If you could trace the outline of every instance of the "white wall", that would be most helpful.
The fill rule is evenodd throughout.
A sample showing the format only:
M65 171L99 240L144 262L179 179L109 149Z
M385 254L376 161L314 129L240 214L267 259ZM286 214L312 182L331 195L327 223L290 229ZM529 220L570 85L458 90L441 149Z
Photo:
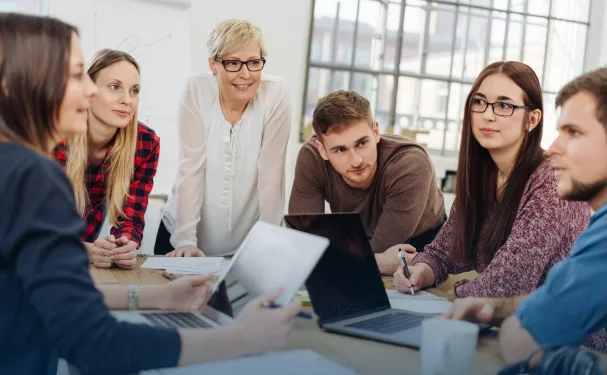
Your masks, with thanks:
M210 32L215 25L224 20L231 18L245 19L260 27L264 35L264 39L268 53L267 62L264 73L278 75L284 78L290 90L293 117L290 143L287 154L286 183L287 200L290 193L293 179L295 162L299 145L299 133L301 109L304 89L310 17L312 10L312 0L232 0L223 2L215 1L210 5L208 1L194 0L191 8L192 40L192 68L194 72L208 70L206 41Z

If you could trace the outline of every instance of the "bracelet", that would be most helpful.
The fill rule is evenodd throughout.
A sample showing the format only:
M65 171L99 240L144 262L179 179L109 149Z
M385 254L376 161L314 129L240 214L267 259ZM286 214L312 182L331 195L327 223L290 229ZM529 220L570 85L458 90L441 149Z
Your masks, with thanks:
M457 294L457 288L463 285L469 281L470 280L463 278L465 279L461 279L457 281L456 281L453 287L453 289L455 297L460 298Z
M127 286L129 300L128 303L128 309L131 310L137 310L138 308L138 293L139 291L137 286L132 284Z

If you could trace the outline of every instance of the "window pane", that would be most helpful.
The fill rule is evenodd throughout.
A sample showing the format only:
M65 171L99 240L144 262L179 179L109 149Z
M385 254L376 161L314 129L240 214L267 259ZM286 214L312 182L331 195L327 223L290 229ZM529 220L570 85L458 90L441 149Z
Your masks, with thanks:
M447 116L449 120L457 121L461 121L463 117L463 113L465 105L465 101L472 85L455 83L451 83L450 88L451 88L449 101L448 116Z
M314 11L314 23L312 36L311 61L327 63L350 64L352 56L352 47L354 35L354 26L356 19L357 0L326 0L321 2L317 2Z
M421 91L419 107L419 113L420 117L429 118L433 120L445 118L447 111L447 104L448 86L449 88L448 82L425 79L421 81Z
M397 38L400 20L401 6L391 3L388 6L386 33L383 55L383 63L382 68L385 70L394 70L396 63L396 58Z
M315 2L311 50L311 62L336 65L339 70L310 68L303 118L309 122L318 98L338 89L353 89L371 101L373 115L380 125L381 131L412 136L430 149L449 154L456 153L459 147L464 104L473 81L486 64L505 59L523 61L535 71L542 83L545 103L543 147L548 147L556 135L556 114L554 110L554 94L566 82L582 72L588 27L588 13L591 0L380 0L324 0ZM396 103L392 103L395 78L390 74L382 74L393 71L398 63L400 74ZM351 63L358 68L376 70L377 74L347 72ZM403 27L401 55L397 56L398 30L402 20ZM404 5L404 20L399 16ZM393 115L395 123L388 123ZM396 112L391 114L393 104Z
M508 9L508 0L494 0L494 3L493 8L495 9L504 10L504 11Z
M405 8L405 18L403 26L403 37L401 57L400 68L401 72L408 72L419 73L421 69L421 55L426 16L426 11L419 6L415 6L407 5Z
M507 38L506 55L505 60L511 60L520 61L522 58L521 51L522 53L522 45L523 23L523 16L516 14L511 14L510 16L509 25L507 33Z
M361 0L359 18L357 40L354 63L356 67L376 69L374 70L380 70L382 66L384 43L386 38L387 16L387 5L380 2L369 0Z
M491 0L468 0L468 2L472 5L474 5L486 7L490 7L491 5Z
M376 95L377 87L377 79L374 75L359 73L354 73L353 78L352 85L351 89L355 91L366 98L371 102ZM374 107L372 104L372 111Z
M417 109L419 105L420 95L420 84L419 79L407 77L400 77L399 81L396 108L395 121L395 134L401 134L400 130L407 129L416 129L417 125L416 121L417 115Z
M472 85L466 84L451 83L451 88L447 120L447 130L445 142L445 150L450 151L458 151L459 149L461 130L461 126L465 104L467 97Z
M544 113L543 132L541 144L542 148L547 149L552 143L556 139L557 135L556 126L558 118L557 117L558 115L554 105L555 104L556 94L548 94L544 93Z
M506 13L494 11L492 13L491 33L490 48L488 59L488 63L490 63L503 60L503 50L505 41L506 25Z
M0 12L16 12L19 10L17 5L17 1L0 1Z
M547 34L547 19L534 17L527 17L524 48L523 61L533 69L541 82L544 64L546 40Z
M374 119L379 123L380 131L384 133L388 132L388 128L390 128L390 133L394 132L392 128L393 124L389 123L391 107L392 107L392 97L394 85L394 76L388 75L380 75L378 78L378 87L374 115Z
M428 38L425 52L426 60L425 72L428 74L443 76L449 76L449 69L451 62L451 53L453 34L455 23L455 7L447 5L438 5L432 2L429 23L427 26L428 33L427 38ZM423 72L424 66L421 67Z
M426 79L421 81L421 91L417 123L417 129L427 131L426 145L428 149L442 150L443 142L443 136L445 124L445 119L448 108L448 95L449 83L442 81L430 80Z
M304 122L305 126L312 121L312 115L318 99L326 95L330 92L330 87L331 71L327 69L311 68L309 70L308 86L306 94L306 101L304 113Z
M488 11L462 7L458 17L457 44L455 48L454 61L453 76L467 80L474 80L477 75L485 67L485 53L488 34L489 15Z
M348 90L348 86L350 74L350 72L344 71L331 71L329 85L328 93L341 89Z
M584 25L575 24L564 21L554 21L550 23L549 42L546 64L546 75L544 78L544 90L552 92L558 91L561 87L565 83L581 73L583 69L584 55L587 27Z
M528 13L545 16L548 16L549 12L549 0L526 0L528 3Z
M0 12L15 12L32 14L34 15L38 15L40 11L39 6L39 0L0 0Z
M393 77L385 75L379 76L369 74L355 73L353 77L352 85L351 89L355 91L369 100L374 118L380 125L384 131L389 125L389 114L391 103L391 92L393 85Z
M590 0L552 0L551 15L557 18L575 20L584 22L588 21L590 2Z

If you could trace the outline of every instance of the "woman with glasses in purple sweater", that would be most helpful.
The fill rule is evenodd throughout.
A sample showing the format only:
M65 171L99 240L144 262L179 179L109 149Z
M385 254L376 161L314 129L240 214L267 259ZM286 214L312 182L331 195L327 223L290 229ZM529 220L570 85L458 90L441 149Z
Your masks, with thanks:
M543 125L543 101L539 79L530 67L520 62L508 61L490 64L479 74L470 91L465 105L456 186L456 197L449 217L434 241L412 259L408 259L410 279L405 278L402 267L395 272L395 285L400 292L407 293L412 285L415 290L443 283L449 275L474 270L478 272L478 277L470 281L462 279L456 283L452 292L456 297L504 297L528 294L542 285L551 267L568 255L576 239L589 223L590 209L586 203L561 200L557 194L553 167L540 145Z

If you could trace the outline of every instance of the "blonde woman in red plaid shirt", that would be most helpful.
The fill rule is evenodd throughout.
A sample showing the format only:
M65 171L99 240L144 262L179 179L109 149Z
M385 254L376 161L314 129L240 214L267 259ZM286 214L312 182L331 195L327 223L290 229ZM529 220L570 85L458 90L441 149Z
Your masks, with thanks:
M154 131L137 121L140 85L139 66L133 57L122 51L104 49L97 53L88 71L89 75L99 88L99 93L92 99L88 115L88 134L72 136L56 148L55 157L63 165L74 188L77 207L85 222L86 228L80 239L85 243L90 260L96 267L109 268L114 264L123 268L132 268L136 263L137 250L141 243L144 227L144 216L157 167L160 147L159 138ZM112 225L110 236L103 238L97 238L106 216Z

